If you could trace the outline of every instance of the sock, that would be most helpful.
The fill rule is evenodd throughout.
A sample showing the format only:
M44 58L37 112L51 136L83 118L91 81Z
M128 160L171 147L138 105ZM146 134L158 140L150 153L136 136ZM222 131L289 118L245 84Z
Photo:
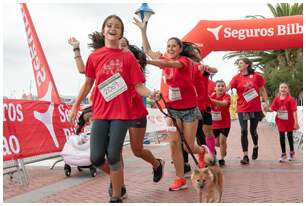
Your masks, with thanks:
M213 156L215 153L215 138L212 134L212 136L208 136L205 138L208 149L209 147L209 151Z

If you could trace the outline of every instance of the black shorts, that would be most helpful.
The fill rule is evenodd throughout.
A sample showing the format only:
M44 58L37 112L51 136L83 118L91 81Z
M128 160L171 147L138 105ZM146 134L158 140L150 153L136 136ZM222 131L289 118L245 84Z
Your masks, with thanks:
M201 112L203 120L202 123L205 125L212 125L212 121L211 108L209 107L207 107L206 110L205 110Z
M221 129L213 129L213 132L216 138L217 138L221 135L219 134L223 134L225 137L229 137L228 136L230 129L231 128L223 128Z
M147 118L145 117L143 118L142 118L134 120L130 120L130 126L128 127L137 128L146 128L147 122Z

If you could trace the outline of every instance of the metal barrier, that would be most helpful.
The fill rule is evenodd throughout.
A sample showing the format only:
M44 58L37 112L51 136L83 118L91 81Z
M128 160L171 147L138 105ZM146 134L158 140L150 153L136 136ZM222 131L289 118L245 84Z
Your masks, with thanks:
M3 175L9 175L11 180L12 179L14 178L14 173L17 173L18 182L24 186L29 184L28 176L26 170L25 165L46 160L55 158L60 157L60 153L56 152L58 153L51 153L37 156L29 157L27 158L14 160L6 161L3 162Z

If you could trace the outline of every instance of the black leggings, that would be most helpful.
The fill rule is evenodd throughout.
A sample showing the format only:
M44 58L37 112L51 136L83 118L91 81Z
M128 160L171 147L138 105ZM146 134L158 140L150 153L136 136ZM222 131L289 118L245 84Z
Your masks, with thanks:
M206 145L205 138L205 136L202 128L203 126L203 120L199 120L197 129L196 138L198 145ZM184 163L188 163L189 159L188 157L188 153L184 148L182 143L182 149L183 153Z
M107 155L108 162L111 170L115 171L121 169L121 152L126 134L129 126L129 121L119 120L102 120L94 120L91 131L90 148L90 155L91 161L93 165L99 167L105 163L105 155Z
M279 132L280 142L282 153L286 153L286 149L285 136L285 132ZM287 132L287 136L289 144L290 150L291 152L294 151L293 135L293 132Z
M238 115L239 122L241 127L241 145L244 153L248 151L248 135L247 124L248 120L245 120L244 115L242 112L239 112ZM252 138L254 146L257 146L258 144L258 139L257 128L260 116L260 113L258 112L254 112L254 117L253 115L250 119L249 117L250 123L250 131Z

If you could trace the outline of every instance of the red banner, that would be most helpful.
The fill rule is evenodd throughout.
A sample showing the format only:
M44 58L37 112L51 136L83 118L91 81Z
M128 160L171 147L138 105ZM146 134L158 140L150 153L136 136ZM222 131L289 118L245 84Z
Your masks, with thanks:
M25 26L29 49L30 49L30 55L33 68L38 95L39 100L49 101L56 103L60 103L60 98L55 84L51 73L49 67L48 63L45 56L39 40L29 12L25 3L21 3L21 9Z
M26 100L4 99L3 108L3 136L3 154L4 160L9 160L54 152L61 151L66 141L67 137L73 133L73 129L68 122L67 117L69 109L67 105L63 104L55 104L44 101L30 101Z
M303 48L303 15L298 15L296 16L290 16L273 18L240 20L216 21L201 20L182 40L196 43L201 49L201 54L203 58L208 55L212 51L230 51L253 50L277 50L293 48Z

